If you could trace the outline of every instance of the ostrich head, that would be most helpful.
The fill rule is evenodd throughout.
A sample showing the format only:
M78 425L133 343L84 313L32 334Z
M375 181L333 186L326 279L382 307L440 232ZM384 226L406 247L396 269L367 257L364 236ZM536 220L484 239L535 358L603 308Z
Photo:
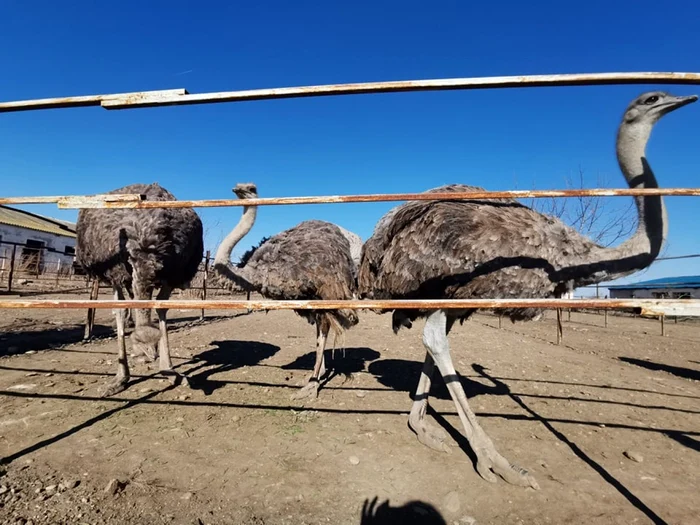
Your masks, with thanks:
M257 188L255 183L239 183L231 190L236 194L239 199L244 199L257 198L258 194L257 192Z
M657 91L644 93L631 102L624 114L624 123L631 124L641 123L649 125L653 125L663 116L681 107L699 100L697 95L685 96L675 96L665 92Z

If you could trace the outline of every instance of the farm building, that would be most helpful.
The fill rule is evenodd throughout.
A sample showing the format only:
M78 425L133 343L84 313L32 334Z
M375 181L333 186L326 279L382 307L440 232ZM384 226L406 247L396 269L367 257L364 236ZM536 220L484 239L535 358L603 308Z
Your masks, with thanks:
M643 299L648 298L700 298L700 275L694 276L666 277L641 282L622 285L616 285L608 286L611 298L639 298Z
M63 268L67 270L74 264L76 239L75 224L69 222L43 216L22 210L0 205L0 268L5 269L9 268L13 250L15 251L15 260L18 267L22 269L38 273L45 271L49 266L52 273Z

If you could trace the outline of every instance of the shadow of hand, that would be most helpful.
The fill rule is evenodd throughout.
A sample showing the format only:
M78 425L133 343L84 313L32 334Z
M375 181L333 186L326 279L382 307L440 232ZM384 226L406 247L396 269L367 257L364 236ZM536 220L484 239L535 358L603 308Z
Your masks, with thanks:
M360 525L388 525L392 524L403 525L447 525L446 521L437 510L431 505L427 503L419 501L410 501L402 506L394 507L390 505L388 500L378 506L378 496L371 500L367 499L363 505Z

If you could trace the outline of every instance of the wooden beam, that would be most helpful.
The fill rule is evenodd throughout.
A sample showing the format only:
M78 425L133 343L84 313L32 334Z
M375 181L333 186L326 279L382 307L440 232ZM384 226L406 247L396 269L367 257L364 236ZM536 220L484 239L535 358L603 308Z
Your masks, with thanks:
M521 198L571 197L586 196L652 196L656 195L677 196L700 196L700 188L625 188L619 189L540 190L480 191L441 193L363 194L365 195L280 197L241 199L188 200L166 201L153 201L133 199L106 199L102 196L90 197L73 197L57 198L58 207L64 209L87 208L172 208L246 206L321 204L332 203L352 203L409 201ZM27 196L26 201L32 199Z
M321 85L206 93L154 98L142 97L138 99L127 97L111 97L102 101L102 106L107 109L126 109L138 107L147 107L261 100L322 96L419 91L500 88L628 84L700 84L700 73L666 72L628 72L626 73L602 73L505 76L375 82Z
M75 107L98 106L107 101L114 98L123 101L135 101L146 99L150 101L165 100L170 100L174 97L186 95L187 91L184 88L164 90L126 93L50 98L7 102L0 102L0 113L7 112L25 111L47 109Z
M0 300L0 309L9 308L73 309L98 308L102 309L127 308L207 309L287 310L291 309L310 310L347 309L463 309L542 308L546 309L567 308L577 309L582 308L615 309L641 308L646 312L659 314L672 312L672 315L689 316L700 316L700 300L694 299L493 299L441 300L357 300L335 301L309 300L286 300L282 301L268 300L184 300L180 299L160 300L101 300L93 301L82 299L61 300L47 299L32 300L16 299Z

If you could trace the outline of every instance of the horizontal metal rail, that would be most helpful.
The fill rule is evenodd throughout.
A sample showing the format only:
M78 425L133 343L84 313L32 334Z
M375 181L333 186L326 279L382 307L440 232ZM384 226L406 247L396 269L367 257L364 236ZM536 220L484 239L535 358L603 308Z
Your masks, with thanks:
M612 72L604 73L505 76L416 80L336 84L190 94L184 89L102 95L56 98L7 102L0 103L0 112L100 105L107 109L126 109L131 108L277 99L322 96L438 90L457 90L495 88L631 84L700 84L700 73L686 72Z
M122 100L126 99L135 101L141 98L147 98L151 101L162 100L175 96L187 95L187 91L183 88L175 89L152 91L114 94L79 96L37 99L8 102L0 103L0 112L10 112L36 110L44 109L76 107L99 106L104 102L113 99L118 99Z
M100 194L91 196L50 196L28 197L0 197L0 205L39 204L49 204L56 203L60 209L62 202L68 202L72 204L79 204L82 202L88 202L93 207L98 207L96 203L135 202L142 200L144 196L137 194Z
M367 194L353 195L282 197L243 199L186 200L170 201L147 201L140 195L118 194L87 196L26 197L0 198L0 204L32 204L55 203L62 209L99 208L170 208L289 205L340 203L363 203L372 202L454 200L477 199L528 198L618 196L700 196L700 188L626 188L622 189L583 189L549 190L472 191L466 192L434 193Z
M379 309L493 309L516 308L541 308L546 309L569 308L573 309L586 308L614 309L639 308L644 312L666 315L700 316L700 300L689 299L551 299L475 299L453 300L446 299L432 300L346 300L342 301L324 300L183 300L176 299L164 300L55 300L51 299L31 300L12 299L8 300L0 300L0 309L27 308L41 308L77 309L94 308L100 309L131 308L204 309L292 310Z

